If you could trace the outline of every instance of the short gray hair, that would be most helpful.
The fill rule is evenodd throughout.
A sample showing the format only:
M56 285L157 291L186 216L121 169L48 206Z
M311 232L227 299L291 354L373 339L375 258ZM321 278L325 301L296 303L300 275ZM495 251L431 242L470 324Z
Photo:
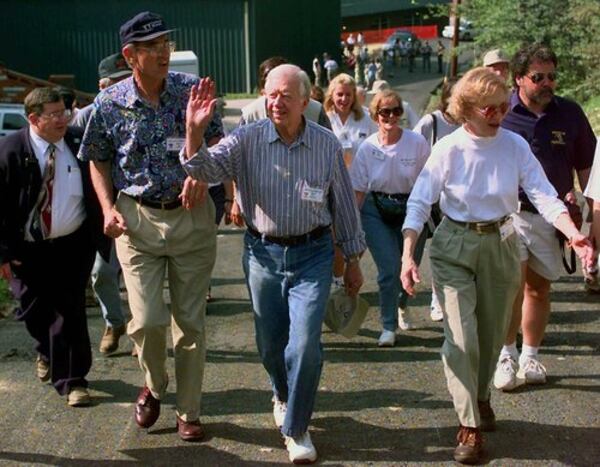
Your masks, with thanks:
M306 72L296 65L290 64L283 64L274 68L268 73L265 84L265 88L267 87L269 82L281 76L292 76L299 82L301 96L307 99L310 99L311 89L311 82Z

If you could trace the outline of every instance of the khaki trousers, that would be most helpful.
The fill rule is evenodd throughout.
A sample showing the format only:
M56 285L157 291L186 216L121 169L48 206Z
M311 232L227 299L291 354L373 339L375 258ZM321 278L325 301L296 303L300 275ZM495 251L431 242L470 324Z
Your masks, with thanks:
M128 334L137 346L139 363L145 374L145 383L156 398L161 399L164 395L168 381L166 369L167 346L166 339L166 328L171 324L175 363L176 383L176 412L183 420L192 421L199 418L202 383L206 350L205 343L205 329L206 295L216 254L216 233L214 205L210 199L188 211L182 208L170 210L155 209L142 206L127 196L119 195L116 206L124 217L128 230L116 240L117 254L122 267L132 318L128 326ZM167 309L163 296L163 284L167 273L172 310Z
M435 290L444 310L444 329L445 339L441 352L448 386L461 426L479 427L480 419L477 401L489 400L490 386L499 354L505 337L511 314L512 306L520 284L520 262L515 232L502 242L498 232L481 235L444 217L433 237L430 252Z

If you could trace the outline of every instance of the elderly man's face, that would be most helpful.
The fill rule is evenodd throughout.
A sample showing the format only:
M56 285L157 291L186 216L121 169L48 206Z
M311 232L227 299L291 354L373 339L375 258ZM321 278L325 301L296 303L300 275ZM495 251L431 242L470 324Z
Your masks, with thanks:
M169 35L164 35L148 41L134 43L134 46L129 54L123 51L124 55L130 55L132 60L132 68L143 76L156 79L163 79L167 76L170 59L170 54L173 47L173 43L169 41Z
M269 116L278 130L293 131L299 126L302 120L302 113L308 103L308 99L302 96L300 89L300 82L296 76L289 74L273 76L270 76L265 87L265 92L267 100L267 108Z

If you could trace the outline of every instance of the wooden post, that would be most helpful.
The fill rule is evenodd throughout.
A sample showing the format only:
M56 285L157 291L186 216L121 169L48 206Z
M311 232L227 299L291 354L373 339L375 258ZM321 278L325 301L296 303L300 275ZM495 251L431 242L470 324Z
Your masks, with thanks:
M458 73L458 54L457 50L459 43L459 28L460 20L459 7L461 0L452 0L452 6L451 17L454 21L453 26L454 31L453 33L451 54L450 69L450 78L456 78Z

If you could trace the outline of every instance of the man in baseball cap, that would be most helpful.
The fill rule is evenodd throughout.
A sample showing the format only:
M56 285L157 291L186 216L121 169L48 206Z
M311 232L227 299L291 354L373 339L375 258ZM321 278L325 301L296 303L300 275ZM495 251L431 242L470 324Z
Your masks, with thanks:
M508 80L509 74L509 59L501 49L494 49L489 51L484 55L483 60L483 66L491 68L496 74L502 77L506 80Z
M120 28L120 36L122 48L128 44L136 42L142 42L149 41L174 31L173 29L167 29L166 25L162 17L157 14L146 11L138 14L123 24Z

